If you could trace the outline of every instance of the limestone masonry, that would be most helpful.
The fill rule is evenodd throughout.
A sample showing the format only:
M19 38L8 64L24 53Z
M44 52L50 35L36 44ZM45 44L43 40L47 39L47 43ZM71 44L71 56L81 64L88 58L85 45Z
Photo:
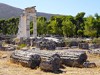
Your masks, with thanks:
M37 37L37 27L36 16L37 18L36 13L35 6L33 7L25 8L25 9L20 17L20 19L18 28L19 28L17 36L19 38L29 38L30 36L30 21L32 17L33 23L33 37Z

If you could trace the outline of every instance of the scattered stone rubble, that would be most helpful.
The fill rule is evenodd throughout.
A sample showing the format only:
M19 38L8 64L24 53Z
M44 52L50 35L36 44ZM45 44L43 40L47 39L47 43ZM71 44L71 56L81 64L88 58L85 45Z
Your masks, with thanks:
M87 43L79 43L79 48L82 49L89 49L89 44Z
M85 68L92 68L96 67L96 64L92 62L84 62L83 65Z
M89 53L93 54L100 55L100 48L96 48L98 49L93 49L89 50Z
M57 53L61 56L62 62L62 63L68 66L75 67L82 67L83 63L87 60L87 56L85 52L83 51L68 51L64 50L66 51L60 52Z
M45 38L35 38L33 42L36 46L36 47L41 49L41 50L45 49L50 50L55 50L57 46L58 47L64 47L65 46L65 42L61 39L53 38L49 37L47 38L43 37Z

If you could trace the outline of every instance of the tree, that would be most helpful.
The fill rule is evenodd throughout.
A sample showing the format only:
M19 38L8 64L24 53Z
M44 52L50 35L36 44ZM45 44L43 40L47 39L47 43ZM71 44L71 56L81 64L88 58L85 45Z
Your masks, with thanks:
M84 33L84 31L82 30L78 30L77 32L80 37L82 37Z
M0 31L1 33L6 34L7 32L7 25L5 20L1 19L0 22Z
M95 20L96 19L92 16L91 16L87 17L87 18L85 22L85 26L84 35L92 37L95 37L97 32L96 28L94 27L96 23Z
M75 18L76 22L76 35L80 35L80 33L79 33L81 29L81 33L84 29L84 17L85 13L83 12L81 12L77 14ZM79 30L79 31L78 32L78 30Z
M75 26L70 20L66 20L62 22L63 27L62 28L64 37L65 36L73 36L75 32Z
M31 21L30 24L30 34L33 34L33 21Z
M39 35L47 34L47 19L44 17L38 17L37 22L37 30Z
M63 35L62 26L62 22L65 17L63 16L52 16L49 21L48 24L48 29L50 29L48 32L51 34Z
M96 23L94 27L95 29L96 27L97 32L96 36L97 34L97 37L100 37L100 16L96 13L95 15L96 19Z
M54 21L51 21L48 25L49 33L52 34L60 34L58 32L58 28L57 23L54 19Z
M7 31L9 31L5 34L17 34L18 30L19 18L8 18L10 19L6 20L7 27Z

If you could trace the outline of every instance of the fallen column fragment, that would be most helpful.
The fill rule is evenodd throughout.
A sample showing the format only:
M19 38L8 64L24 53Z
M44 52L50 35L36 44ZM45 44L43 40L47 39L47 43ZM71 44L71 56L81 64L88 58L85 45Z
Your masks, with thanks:
M40 69L46 71L50 71L55 72L59 70L61 64L61 60L59 55L55 54L54 55L50 57L46 57L45 59L41 61L40 65ZM44 57L43 55L42 59Z
M15 63L22 63L23 66L26 66L32 68L32 69L37 67L38 66L39 66L41 59L40 55L36 54L37 53L32 53L28 51L23 50L17 51L19 50L16 51L13 53L12 54L10 57L12 62L13 61Z
M85 52L83 51L69 51L65 50L67 51L59 52L58 53L60 56L62 60L62 64L65 64L66 66L77 67L81 67L86 60L87 60L87 56Z
M85 52L83 51L79 51L65 50L60 51L58 50L53 51L43 50L19 50L15 51L13 54L12 52L11 59L12 59L16 62L19 61L17 62L25 63L31 68L36 68L37 66L41 66L39 67L43 70L54 71L60 70L59 69L61 65L61 64L65 64L67 66L76 67L80 67L82 66L85 61L86 63L87 57L87 56Z

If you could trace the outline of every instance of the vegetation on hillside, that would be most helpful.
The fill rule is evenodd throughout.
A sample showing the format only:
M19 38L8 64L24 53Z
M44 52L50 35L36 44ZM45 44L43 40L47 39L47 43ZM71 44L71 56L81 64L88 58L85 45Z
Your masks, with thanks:
M55 34L59 35L62 35L66 37L85 37L83 36L88 37L100 37L100 15L97 14L97 13L93 16L84 17L85 15L85 13L83 12L78 13L76 16L67 15L65 16L53 16L49 19L51 20L47 20L44 16L43 18L42 16L37 18L37 27L38 35L43 35L48 34L57 35ZM2 33L6 35L7 34L17 34L18 30L19 18L10 18L6 20L2 19L0 21L0 33ZM34 23L30 22L30 31L32 35L33 32L33 24Z

